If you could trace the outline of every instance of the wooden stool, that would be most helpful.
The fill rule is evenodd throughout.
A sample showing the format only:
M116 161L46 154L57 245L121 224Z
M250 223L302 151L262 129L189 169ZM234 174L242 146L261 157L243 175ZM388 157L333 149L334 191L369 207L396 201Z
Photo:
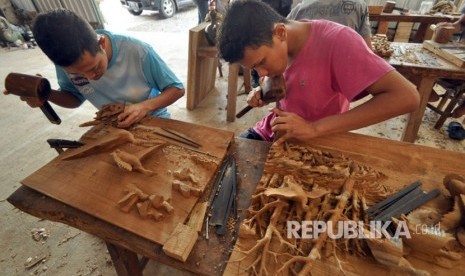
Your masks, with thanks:
M446 92L440 96L441 99L437 106L435 106L429 103L426 106L440 115L440 119L435 124L434 128L438 129L442 127L447 118L451 117L453 110L460 105L460 103L465 99L462 99L464 95L465 91L465 81L449 80L441 80L437 81L437 85L438 84L446 89Z

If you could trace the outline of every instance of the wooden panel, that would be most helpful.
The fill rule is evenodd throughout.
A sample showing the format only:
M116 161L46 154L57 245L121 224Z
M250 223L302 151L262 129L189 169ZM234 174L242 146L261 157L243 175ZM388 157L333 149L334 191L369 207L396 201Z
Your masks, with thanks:
M410 35L413 27L414 23L408 22L399 22L397 26L396 32L395 34L394 41L399 42L409 42Z
M212 49L206 39L204 29L208 23L203 23L189 30L188 68L187 93L187 98L186 105L187 109L192 110L206 97L215 86L216 74L216 69L218 65L218 58L206 56L203 54L199 55L199 49L202 54L206 47Z
M189 148L171 145L167 146L147 157L143 164L146 168L154 172L154 176L149 176L135 172L129 172L118 168L108 152L89 156L79 159L62 161L62 159L74 151L67 151L22 181L23 184L53 198L145 238L159 244L163 244L179 222L183 224L197 201L197 197L185 198L176 191L172 191L171 184L174 178L173 172L186 168L191 170L202 189L213 179L221 161L226 154L234 134L230 132L182 122L157 118L147 118L143 124L168 128L187 135L204 146L195 151ZM164 220L157 222L151 219L142 219L135 210L124 214L116 204L124 196L123 191L128 183L132 183L148 194L158 194L170 199L170 203L174 208L174 214L166 215ZM144 148L133 144L125 144L119 148L128 152L136 152ZM83 142L88 137L96 137L96 133L90 131L84 135Z
M452 173L464 175L465 165L463 161L465 154L390 140L350 133L345 133L313 139L306 145L336 154L341 154L378 171L386 175L388 179L382 184L398 189L418 180L422 182L422 189L428 191L436 187L442 188L442 182L445 175ZM345 252L337 255L312 262L312 275L403 275L385 266L377 263L371 255L356 257ZM413 256L410 254L404 257L417 269L428 271L432 275L464 275L465 269L464 265L459 265L461 261L450 261L454 265L451 269L444 268L435 264ZM250 275L249 267L252 257L244 258L244 251L237 250L241 245L241 238L239 238L223 275ZM277 269L282 267L270 256L267 268L269 275L274 275ZM433 207L445 198L441 197L428 204ZM250 254L260 254L261 247L255 243L259 247L254 251ZM270 243L270 247L264 249L272 251L272 247L279 243ZM264 174L266 174L269 162L265 162ZM241 249L245 250L250 248L250 244ZM288 174L293 174L297 170L291 170ZM251 238L250 233L247 234L245 239ZM465 252L461 252L462 260L465 256ZM268 241L262 241L264 245ZM275 256L283 256L281 253Z
M460 67L465 67L465 45L461 44L453 43L441 44L430 40L423 41L423 47L431 51L439 56L456 65Z
M234 234L228 230L225 236L217 236L214 232L215 228L210 228L210 236L208 240L202 238L197 241L188 259L184 262L178 261L164 254L161 246L140 236L116 226L87 213L58 201L23 185L8 197L8 202L23 212L43 219L65 224L96 236L110 242L115 245L132 251L156 261L176 268L186 270L198 275L221 275L229 256L229 251L234 241ZM230 149L231 154L237 162L238 176L238 190L237 200L240 220L244 219L246 212L240 210L246 210L249 205L250 199L261 176L266 156L270 143L242 138L236 138ZM234 229L238 230L239 222Z

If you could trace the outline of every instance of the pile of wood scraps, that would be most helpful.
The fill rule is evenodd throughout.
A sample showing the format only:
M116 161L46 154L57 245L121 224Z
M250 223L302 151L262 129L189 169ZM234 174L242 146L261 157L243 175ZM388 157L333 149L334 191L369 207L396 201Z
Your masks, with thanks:
M386 58L390 57L392 55L393 51L393 50L386 36L387 35L380 34L376 34L371 37L371 42L372 48L374 53L381 57Z
M400 63L404 63L413 64L421 66L421 65L428 66L434 66L436 67L441 65L435 58L428 54L428 50L424 49L421 47L417 47L406 44L401 44L395 46L393 54L391 58Z

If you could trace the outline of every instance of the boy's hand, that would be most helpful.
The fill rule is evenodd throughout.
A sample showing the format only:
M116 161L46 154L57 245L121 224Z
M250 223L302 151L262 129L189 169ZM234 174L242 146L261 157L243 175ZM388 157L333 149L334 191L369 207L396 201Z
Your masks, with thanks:
M272 121L271 124L273 132L278 133L276 132L285 133L274 143L280 144L292 138L297 140L304 141L311 138L312 136L311 124L310 124L301 117L294 113L282 111L276 108L269 110L277 115Z
M44 100L40 100L39 98L35 97L20 96L20 100L23 101L25 101L30 107L34 108L43 106ZM10 93L5 89L4 88L3 93L4 95L8 95Z
M260 86L255 88L253 88L249 93L247 97L247 104L252 107L261 107L268 104L262 100L262 94Z
M142 102L140 103L130 105L126 105L124 111L120 114L118 116L118 127L122 128L126 128L137 122L141 121L144 117L146 117L149 111L150 111Z

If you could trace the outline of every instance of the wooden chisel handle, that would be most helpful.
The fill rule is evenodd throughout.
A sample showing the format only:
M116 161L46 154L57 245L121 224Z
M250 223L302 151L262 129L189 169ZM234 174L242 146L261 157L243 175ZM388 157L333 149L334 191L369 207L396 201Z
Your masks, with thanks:
M45 115L51 123L56 124L60 124L61 122L61 120L50 104L49 104L46 100L40 108Z
M236 114L236 118L240 118L253 108L253 107L248 105L245 107L240 111Z

